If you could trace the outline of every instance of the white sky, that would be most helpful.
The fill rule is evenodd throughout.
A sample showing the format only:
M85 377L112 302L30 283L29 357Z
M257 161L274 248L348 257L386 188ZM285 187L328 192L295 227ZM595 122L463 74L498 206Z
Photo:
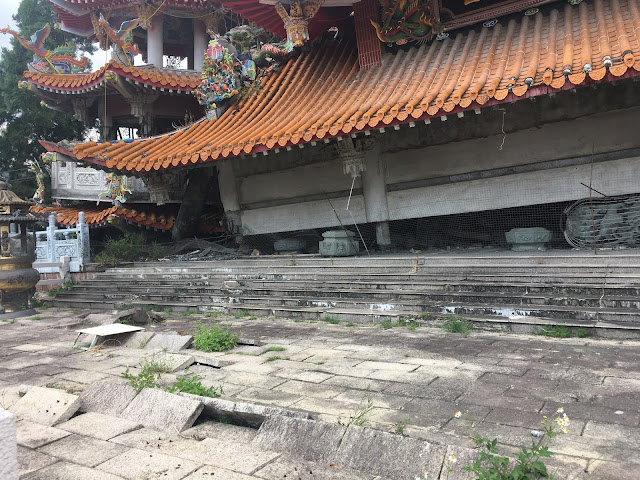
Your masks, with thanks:
M12 17L17 11L21 0L0 0L0 28L10 27L14 29L17 27L13 21ZM4 35L0 34L0 47L4 47L9 48L11 35Z

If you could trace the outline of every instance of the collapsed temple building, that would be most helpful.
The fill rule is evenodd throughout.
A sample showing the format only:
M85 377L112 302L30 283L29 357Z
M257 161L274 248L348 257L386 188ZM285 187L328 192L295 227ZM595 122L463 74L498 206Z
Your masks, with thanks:
M63 30L95 39L113 52L106 64L90 74L61 61L33 62L21 83L51 107L74 115L88 127L98 126L100 141L41 143L56 158L52 165L52 196L60 201L103 201L98 207L55 207L60 223L72 223L82 209L91 227L116 217L149 228L172 231L175 240L200 230L226 232L241 241L262 236L281 238L306 232L357 226L364 244L382 248L504 243L504 233L515 227L543 227L552 232L556 247L636 245L640 242L640 101L640 2L636 0L419 0L411 3L398 0L297 0L277 2L270 0L52 0ZM99 197L106 181L112 194Z

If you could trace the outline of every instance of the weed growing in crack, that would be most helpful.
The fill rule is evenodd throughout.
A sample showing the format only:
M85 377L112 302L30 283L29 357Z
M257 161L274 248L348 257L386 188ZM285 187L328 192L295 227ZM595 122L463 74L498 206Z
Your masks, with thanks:
M279 346L272 346L267 349L268 352L274 352L285 351L286 349L285 347Z
M446 331L452 333L460 333L463 337L467 337L472 330L473 326L471 322L467 320L456 315L447 315L444 320L442 327Z
M400 435L404 435L404 431L408 424L409 420L403 420L396 422L392 427L393 434L394 433Z
M361 426L369 424L371 412L374 407L372 396L370 390L370 386L368 386L359 408L353 412L353 413L346 422L339 418L337 423L344 426Z
M196 315L200 313L199 310L195 309L189 309L183 312L182 311L182 316L187 317Z
M545 336L556 338L571 338L571 329L567 327L563 326L555 325L548 325L543 327L541 333Z
M240 337L240 333L231 332L228 327L224 327L217 324L210 326L206 326L202 324L198 324L193 344L195 349L206 352L223 351L232 349L236 346Z
M489 438L475 435L474 440L481 449L479 456L474 462L463 467L462 471L475 473L476 479L483 480L493 479L497 480L532 479L553 478L542 459L551 457L553 453L548 449L548 441L560 433L567 434L570 421L563 408L558 408L556 418L552 419L544 416L541 424L543 428L542 439L537 443L533 440L530 448L522 446L516 456L514 460L499 455L497 444L497 439L490 440ZM448 469L447 478L456 461L453 455L444 461ZM455 417L459 418L467 413L456 412Z
M207 387L203 386L201 382L201 377L195 375L191 377L179 377L175 383L170 387L165 390L171 393L182 392L202 396L216 398L221 397L224 393L222 386L214 387L215 386Z
M281 357L276 355L274 356L272 356L268 357L266 361L268 361L268 362L277 360L281 359Z
M340 323L340 321L338 318L330 316L324 316L321 320L324 322L331 324L336 325Z
M241 310L232 315L235 317L233 318L239 319L244 318L249 316L249 314L247 310Z

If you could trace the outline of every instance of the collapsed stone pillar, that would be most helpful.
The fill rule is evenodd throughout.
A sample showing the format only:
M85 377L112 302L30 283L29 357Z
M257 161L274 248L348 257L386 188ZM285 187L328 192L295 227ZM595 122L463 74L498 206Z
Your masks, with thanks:
M178 241L192 233L201 216L205 201L208 196L208 191L210 188L212 169L209 167L205 168L200 168L191 170L188 175L188 180L183 199L172 229L172 241Z
M228 231L238 235L235 242L240 243L242 230L241 211L240 203L233 165L230 161L222 161L217 163L218 180L220 196L225 214L226 226Z

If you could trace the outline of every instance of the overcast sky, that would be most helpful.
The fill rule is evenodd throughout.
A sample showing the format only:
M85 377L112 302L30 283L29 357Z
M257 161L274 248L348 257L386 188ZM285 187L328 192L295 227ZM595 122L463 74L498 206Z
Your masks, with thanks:
M17 11L18 7L20 3L20 0L0 0L0 28L10 27L15 29L17 27L13 21L12 17ZM0 34L0 47L4 47L9 48L11 35L4 35Z

